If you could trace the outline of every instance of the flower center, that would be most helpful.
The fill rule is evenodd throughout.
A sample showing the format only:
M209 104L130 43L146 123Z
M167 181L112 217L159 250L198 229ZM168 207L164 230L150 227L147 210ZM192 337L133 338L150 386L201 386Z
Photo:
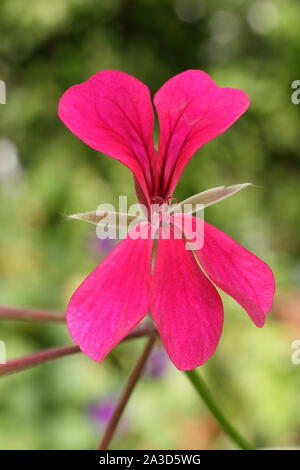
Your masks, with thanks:
M170 225L170 208L175 200L177 204L177 200L173 197L164 198L160 196L153 196L151 199L151 224L157 227L161 226L165 226L165 227Z
M151 200L152 205L162 205L164 204L168 206L171 206L173 202L178 203L177 199L175 197L171 196L164 198L160 196L153 196L152 195Z

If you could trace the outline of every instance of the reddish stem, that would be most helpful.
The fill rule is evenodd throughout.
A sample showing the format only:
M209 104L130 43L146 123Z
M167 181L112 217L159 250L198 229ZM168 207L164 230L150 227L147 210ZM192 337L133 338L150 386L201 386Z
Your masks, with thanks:
M25 308L18 308L6 306L0 306L0 318L3 319L13 320L38 321L48 321L61 322L65 322L65 315L58 313L46 310L33 309Z
M98 448L100 450L106 450L108 447L120 420L121 416L138 381L145 365L154 345L156 337L156 333L152 333L141 356L138 361L130 376L124 389L119 399L118 403L110 420L106 430Z
M71 346L65 346L52 348L18 358L8 361L6 364L0 365L0 376L6 375L15 372L29 368L51 360L78 352L81 350L76 344Z
M15 372L21 371L51 360L68 355L75 353L80 352L80 348L76 345L69 346L65 346L52 348L41 351L14 359L10 360L5 364L0 364L0 376L2 376ZM132 339L151 334L155 330L153 325L146 325L144 326L139 326L129 334L122 340L124 341Z

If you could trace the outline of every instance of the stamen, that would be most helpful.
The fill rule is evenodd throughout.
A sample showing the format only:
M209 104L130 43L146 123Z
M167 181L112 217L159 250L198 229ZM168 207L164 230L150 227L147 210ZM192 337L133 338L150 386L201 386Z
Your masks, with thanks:
M167 201L169 205L172 205L174 201L174 204L178 205L179 203L178 199L173 196L168 196Z
M160 196L154 196L152 197L151 198L151 202L154 204L159 204L159 205L164 203L164 199Z

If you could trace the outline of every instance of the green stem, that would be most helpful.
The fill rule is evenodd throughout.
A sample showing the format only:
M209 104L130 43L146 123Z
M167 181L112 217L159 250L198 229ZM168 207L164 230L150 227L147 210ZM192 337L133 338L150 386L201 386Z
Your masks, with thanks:
M236 443L238 447L244 450L252 450L254 449L239 433L230 423L225 417L213 399L207 386L199 374L194 370L188 370L190 371L185 371L185 373L192 384L211 412L223 429L226 434Z

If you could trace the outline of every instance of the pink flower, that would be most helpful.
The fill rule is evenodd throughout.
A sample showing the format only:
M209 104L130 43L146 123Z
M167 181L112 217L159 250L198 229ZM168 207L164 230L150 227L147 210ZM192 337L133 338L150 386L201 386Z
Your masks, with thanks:
M185 370L204 364L216 349L223 327L223 306L215 285L234 298L247 312L257 326L262 327L266 316L271 307L274 293L274 276L267 265L217 228L205 223L205 238L203 248L195 252L203 270L199 266L192 251L186 250L184 239L159 239L153 273L151 269L153 241L148 237L141 237L135 240L128 236L118 244L108 257L85 279L72 296L67 309L67 322L71 336L84 353L99 362L150 312L170 358L178 369ZM169 201L184 169L193 154L204 144L229 128L245 111L250 103L247 96L242 90L218 87L206 73L196 70L186 71L167 81L154 96L154 103L160 123L160 138L157 152L154 146L153 137L154 115L148 88L136 78L121 72L111 70L97 73L84 83L74 86L65 92L59 103L59 116L70 130L92 148L109 155L129 168L134 176L138 198L149 207L153 201ZM139 226L142 235L150 229L148 221ZM186 219L194 216L184 215ZM178 215L173 217L174 224Z

